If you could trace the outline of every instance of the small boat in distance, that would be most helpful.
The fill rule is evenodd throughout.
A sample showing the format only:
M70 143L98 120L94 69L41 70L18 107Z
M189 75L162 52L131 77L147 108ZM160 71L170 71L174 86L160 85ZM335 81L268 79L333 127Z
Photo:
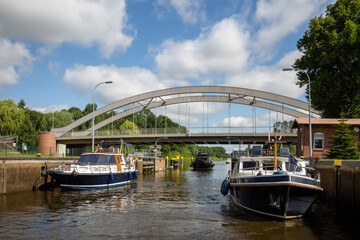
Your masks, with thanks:
M226 160L226 164L231 164L231 158L229 158Z
M191 167L194 169L212 169L215 164L213 162L211 155L211 153L198 153L195 158L195 160L191 163Z
M95 152L87 153L82 154L80 158L76 163L70 164L66 164L46 170L46 174L50 175L61 187L62 189L66 190L73 189L84 190L114 187L129 184L137 180L137 171L134 163L135 159L133 155L129 154L125 160L124 153L120 153L120 148L110 148L115 142L102 142L100 149L99 146ZM120 144L125 144L122 140ZM108 148L108 150L104 150L103 148Z

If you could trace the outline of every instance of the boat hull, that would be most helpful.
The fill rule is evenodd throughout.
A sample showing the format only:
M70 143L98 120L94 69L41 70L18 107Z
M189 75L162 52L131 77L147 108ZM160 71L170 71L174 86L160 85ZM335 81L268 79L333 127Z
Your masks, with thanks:
M249 177L240 178L238 183L231 183L230 192L233 202L238 206L257 213L274 217L285 219L302 217L305 212L309 209L322 189L319 187L310 185L304 181L308 179L299 178L298 181L291 181L289 176L285 175L283 176L275 176L272 178L267 177L262 178L256 177L249 178Z
M194 161L192 164L193 169L212 169L214 165L212 162L208 161Z
M91 174L87 173L78 173L76 174L52 171L48 174L60 185L62 189L67 190L84 190L106 188L115 187L123 185L129 184L137 180L137 172L135 171L129 172L111 173L95 173Z

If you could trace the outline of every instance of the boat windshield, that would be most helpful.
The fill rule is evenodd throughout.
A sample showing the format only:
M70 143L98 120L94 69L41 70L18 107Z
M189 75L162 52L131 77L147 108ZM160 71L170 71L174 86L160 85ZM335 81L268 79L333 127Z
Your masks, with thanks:
M243 164L243 169L254 168L259 166L259 163L256 161L244 161Z
M295 169L295 172L300 172L302 171L302 167L300 166L295 165L297 164L286 162L285 165L287 171L294 171Z
M113 155L109 155L91 154L87 154L85 155L81 155L80 159L78 160L77 164L115 164L115 159Z

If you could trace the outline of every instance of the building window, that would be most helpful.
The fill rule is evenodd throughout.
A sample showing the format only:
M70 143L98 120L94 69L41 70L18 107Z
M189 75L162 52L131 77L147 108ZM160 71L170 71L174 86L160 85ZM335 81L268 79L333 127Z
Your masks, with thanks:
M317 150L323 150L324 148L324 134L322 133L315 133L314 136L314 149Z

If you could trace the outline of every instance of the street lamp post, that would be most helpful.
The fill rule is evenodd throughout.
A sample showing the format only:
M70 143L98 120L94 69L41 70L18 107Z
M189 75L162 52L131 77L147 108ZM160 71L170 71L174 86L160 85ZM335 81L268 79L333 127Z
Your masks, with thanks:
M106 82L101 82L96 85L93 90L92 97L92 152L94 152L94 105L95 103L94 98L95 90L99 85L104 84L110 84L114 82L111 81L104 81Z
M54 115L55 107L53 107L52 118L52 128L54 128Z
M292 68L284 68L283 71L298 71L306 74L306 75L308 79L308 83L309 93L308 91L309 99L308 97L309 101L309 158L312 159L312 137L311 120L311 89L310 78L307 72L305 71Z

